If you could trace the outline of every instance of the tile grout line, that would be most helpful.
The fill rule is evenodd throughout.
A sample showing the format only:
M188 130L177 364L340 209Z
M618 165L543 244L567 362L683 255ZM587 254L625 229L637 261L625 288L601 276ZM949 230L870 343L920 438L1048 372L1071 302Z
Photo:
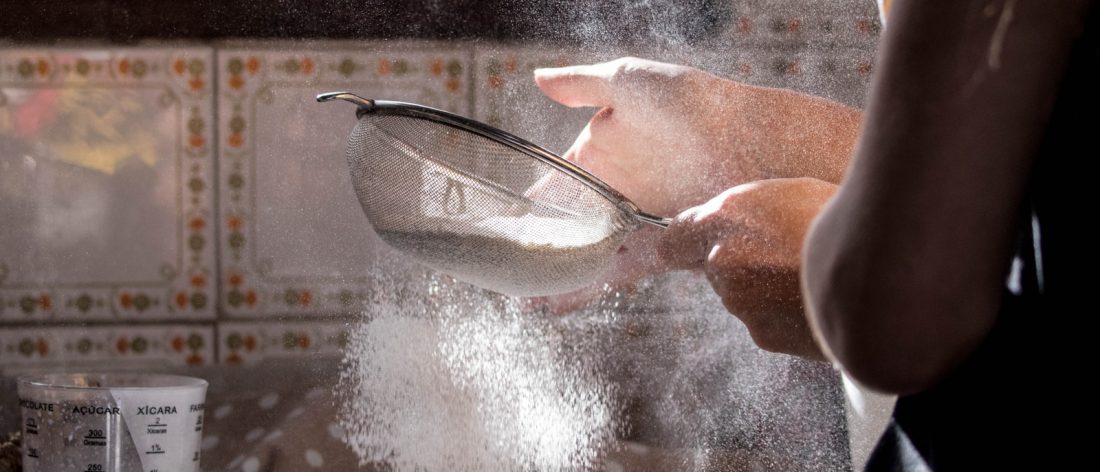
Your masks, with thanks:
M220 66L221 52L219 46L211 45L210 50L212 78L211 93L212 120L211 133L211 162L213 179L212 186L212 207L214 218L214 233L215 249L213 269L214 277L213 311L212 330L213 344L211 364L220 364L221 320L223 316L222 303L223 280L221 271L222 247L221 181L221 157L219 92L220 88Z

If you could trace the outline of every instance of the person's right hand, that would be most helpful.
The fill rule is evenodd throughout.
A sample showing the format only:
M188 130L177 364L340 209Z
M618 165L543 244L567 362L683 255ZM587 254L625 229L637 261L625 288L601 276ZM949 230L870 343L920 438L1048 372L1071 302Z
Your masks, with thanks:
M731 188L704 204L687 210L677 216L659 242L659 252L667 267L702 271L728 311L743 321L756 344L765 350L785 353L818 360L825 358L814 340L803 309L804 303L800 287L801 252L810 224L837 189L837 185L811 178L762 180Z

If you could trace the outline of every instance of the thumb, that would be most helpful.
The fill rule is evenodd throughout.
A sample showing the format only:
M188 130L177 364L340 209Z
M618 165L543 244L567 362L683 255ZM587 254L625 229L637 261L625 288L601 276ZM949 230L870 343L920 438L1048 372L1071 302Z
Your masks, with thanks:
M702 268L706 260L711 247L710 238L711 227L708 220L699 218L701 211L700 207L693 207L677 215L661 236L657 243L657 254L664 264L670 269L677 269L684 270Z
M536 69L534 73L535 82L546 96L564 105L571 107L609 107L613 105L613 91L610 84L610 79L617 66L609 62L600 64Z
M753 184L745 184L725 191L702 204L688 209L676 216L659 240L657 246L657 252L662 261L671 269L692 269L703 268L713 247L730 236L731 232L737 231L739 218L725 210L730 200L753 188Z

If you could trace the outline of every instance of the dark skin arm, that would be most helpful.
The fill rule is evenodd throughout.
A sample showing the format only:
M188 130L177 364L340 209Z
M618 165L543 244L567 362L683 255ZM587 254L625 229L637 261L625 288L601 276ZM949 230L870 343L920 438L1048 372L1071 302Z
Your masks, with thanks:
M838 193L814 223L803 251L803 285L810 321L821 344L854 378L876 389L898 393L918 392L936 384L972 353L988 334L997 315L1010 259L1017 216L1031 168L1074 41L1079 34L1089 2L1064 0L1052 1L897 0L891 13L861 135L850 170Z

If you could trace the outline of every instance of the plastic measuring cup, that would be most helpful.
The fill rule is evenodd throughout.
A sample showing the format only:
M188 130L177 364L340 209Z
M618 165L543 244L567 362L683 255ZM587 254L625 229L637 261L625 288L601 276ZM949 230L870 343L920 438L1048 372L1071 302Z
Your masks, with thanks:
M124 373L55 373L23 376L17 380L18 396L23 418L23 471L30 472L76 471L83 472L199 472L200 446L207 381L196 378L171 375Z

